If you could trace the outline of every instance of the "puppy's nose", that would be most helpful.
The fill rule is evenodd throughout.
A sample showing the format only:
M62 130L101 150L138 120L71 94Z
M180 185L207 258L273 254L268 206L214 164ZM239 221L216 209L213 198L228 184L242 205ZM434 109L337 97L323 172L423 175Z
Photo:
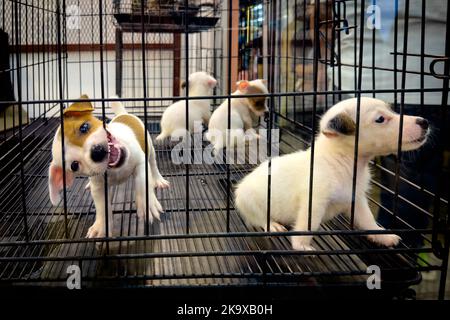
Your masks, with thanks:
M427 120L423 118L417 118L416 120L416 124L418 124L423 130L427 130L429 126L429 124Z
M94 145L91 150L91 159L95 162L100 162L104 160L108 152L106 146L102 145Z

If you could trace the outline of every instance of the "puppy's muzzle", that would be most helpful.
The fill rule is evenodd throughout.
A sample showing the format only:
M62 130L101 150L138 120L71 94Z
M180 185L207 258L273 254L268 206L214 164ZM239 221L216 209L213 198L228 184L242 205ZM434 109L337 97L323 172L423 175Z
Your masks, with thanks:
M425 131L427 131L429 127L429 124L427 120L423 118L417 118L416 120L416 124L417 124Z
M96 145L94 145L91 149L91 157L92 161L97 162L103 162L108 154L108 147L104 145L100 144Z
M426 119L422 118L417 118L416 120L416 124L420 126L422 130L422 137L418 139L420 143L426 140L429 133L429 123Z

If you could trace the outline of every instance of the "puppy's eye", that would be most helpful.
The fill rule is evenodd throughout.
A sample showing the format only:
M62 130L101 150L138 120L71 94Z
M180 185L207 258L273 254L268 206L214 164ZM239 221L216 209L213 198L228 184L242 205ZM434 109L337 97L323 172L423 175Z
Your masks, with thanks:
M375 121L377 123L384 123L385 122L385 118L383 116L379 116Z
M90 124L87 122L84 123L80 126L79 130L82 134L86 134L90 129Z
M79 162L77 161L73 161L71 164L71 169L74 173L75 172L79 170Z

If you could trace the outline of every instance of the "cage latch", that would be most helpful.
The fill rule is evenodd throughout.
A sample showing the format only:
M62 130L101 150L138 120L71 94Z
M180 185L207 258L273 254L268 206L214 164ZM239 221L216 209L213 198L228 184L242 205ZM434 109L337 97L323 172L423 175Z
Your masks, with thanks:
M435 67L438 62L448 63L449 58L447 57L443 57L441 58L437 58L433 60L430 64L430 72L435 78L442 79L446 79L450 78L449 74L440 74L436 72Z

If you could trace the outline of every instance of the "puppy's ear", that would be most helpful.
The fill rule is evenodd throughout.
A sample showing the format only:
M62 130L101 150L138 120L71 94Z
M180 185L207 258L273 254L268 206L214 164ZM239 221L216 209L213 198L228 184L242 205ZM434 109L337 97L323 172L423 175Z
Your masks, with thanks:
M208 81L208 86L212 88L214 88L217 84L217 80L212 77L210 77Z
M63 171L62 167L57 165L52 161L49 168L49 178L48 182L49 188L49 194L51 202L55 207L58 204L61 198L60 195L60 191L63 190ZM73 183L74 177L71 171L66 170L66 187L69 188Z
M325 128L322 131L323 134L330 138L339 135L355 135L356 128L356 124L353 120L348 114L344 113L340 113L328 121Z
M74 103L64 110L63 115L64 113L64 117L69 117L78 116L82 115L86 113L91 113L95 110L92 104L89 100L89 97L86 95L82 95L79 100L87 100Z
M182 80L180 84L181 89L184 90L186 87L186 81L184 80Z
M246 93L250 85L249 81L245 80L241 80L236 83L236 84L239 91Z

